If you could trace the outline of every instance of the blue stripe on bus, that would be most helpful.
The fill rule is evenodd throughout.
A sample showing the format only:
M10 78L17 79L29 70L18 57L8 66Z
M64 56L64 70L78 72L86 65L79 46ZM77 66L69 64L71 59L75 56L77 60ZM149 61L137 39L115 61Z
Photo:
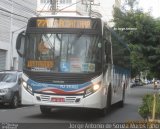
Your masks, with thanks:
M79 90L91 85L93 84L91 82L87 82L83 84L76 84L72 85L64 84L55 84L41 83L36 82L30 79L27 81L27 83L30 87L31 86L34 91L37 90L39 90L45 88L55 88L65 91L70 91Z

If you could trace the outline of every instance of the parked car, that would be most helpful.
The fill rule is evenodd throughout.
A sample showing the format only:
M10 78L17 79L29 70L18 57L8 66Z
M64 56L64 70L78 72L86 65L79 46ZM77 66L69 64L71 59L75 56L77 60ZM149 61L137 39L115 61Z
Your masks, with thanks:
M136 86L135 84L136 83L132 81L131 83L130 81L130 88L132 88Z
M130 83L130 87L132 88L138 86L143 86L143 82L139 79L134 79L136 80L132 80Z
M143 86L143 82L139 79L135 79L135 86Z
M160 80L157 80L157 83L160 84Z
M1 71L0 74L0 103L2 104L9 103L12 108L14 108L18 107L20 101L21 101L20 97L21 99L20 90L20 86L22 73L17 71Z

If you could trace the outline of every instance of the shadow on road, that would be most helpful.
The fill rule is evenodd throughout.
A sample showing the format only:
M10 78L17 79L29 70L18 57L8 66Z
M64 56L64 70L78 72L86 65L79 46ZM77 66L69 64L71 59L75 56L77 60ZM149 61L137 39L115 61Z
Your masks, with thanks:
M4 104L6 105L0 105L0 110L13 110L13 108L8 104ZM32 105L25 106L27 105L21 105L16 108L14 109L17 109L25 107L30 107Z
M54 110L54 107L51 113L46 115L42 114L38 114L29 116L25 116L30 119L30 118L33 119L44 119L45 122L47 119L51 120L52 118L55 123L55 120L60 121L64 120L66 123L68 119L68 122L74 121L83 122L95 122L93 121L97 122L100 121L105 118L101 116L100 115L98 110L84 109L75 109L63 108L59 109L55 108ZM112 109L106 116L106 117L111 115L111 114L119 109L117 106L118 105L114 105L113 104Z

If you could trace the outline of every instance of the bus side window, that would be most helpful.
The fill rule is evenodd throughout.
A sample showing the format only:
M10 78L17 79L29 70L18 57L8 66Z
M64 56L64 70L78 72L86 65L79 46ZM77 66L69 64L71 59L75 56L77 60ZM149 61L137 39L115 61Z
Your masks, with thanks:
M109 30L108 30L106 26L104 29L104 36L103 37L105 45L105 55L106 59L104 60L106 60L106 64L111 64L111 34Z
M104 44L105 42L105 62L108 63L108 53L107 55L108 52L107 51L108 47L107 49L108 45L107 47L107 41L105 40Z
M105 51L106 59L106 63L109 64L111 63L111 43L110 42L106 40L105 45Z

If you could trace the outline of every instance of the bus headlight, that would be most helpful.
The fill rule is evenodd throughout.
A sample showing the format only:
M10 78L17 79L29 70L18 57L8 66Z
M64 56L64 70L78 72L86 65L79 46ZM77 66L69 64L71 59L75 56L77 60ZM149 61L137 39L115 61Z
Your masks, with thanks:
M98 90L99 90L101 86L99 82L98 84L94 84L94 85L87 89L86 88L85 95L84 97L86 97L92 94Z
M22 83L22 84L25 89L27 89L27 84L24 80Z
M94 85L93 86L93 90L96 91L100 88L100 85L98 84Z
M32 91L32 87L28 85L24 80L22 83L22 84L25 89L31 94L33 94Z

